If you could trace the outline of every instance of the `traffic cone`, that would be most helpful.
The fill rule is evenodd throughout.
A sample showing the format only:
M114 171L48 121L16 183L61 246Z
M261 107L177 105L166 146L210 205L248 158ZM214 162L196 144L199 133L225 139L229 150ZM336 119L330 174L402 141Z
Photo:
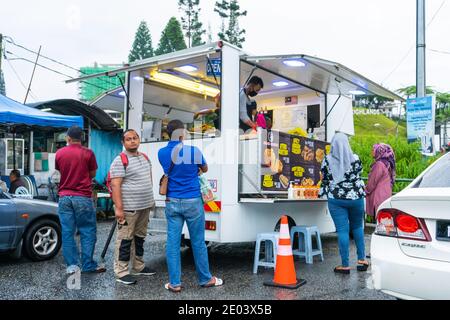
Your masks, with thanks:
M290 289L296 289L307 283L305 279L297 279L296 274L290 239L289 229L287 216L282 216L281 221L279 242L277 251L276 264L274 276L274 280L264 282L264 285L269 286L280 287Z

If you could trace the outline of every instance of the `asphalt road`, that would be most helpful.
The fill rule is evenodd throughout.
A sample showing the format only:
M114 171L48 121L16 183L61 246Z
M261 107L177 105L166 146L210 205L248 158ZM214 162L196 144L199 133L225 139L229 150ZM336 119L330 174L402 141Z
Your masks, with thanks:
M65 273L65 267L61 251L54 259L44 262L31 262L24 258L17 261L5 256L0 256L0 299L68 299L72 300L85 299L125 299L136 300L145 299L156 300L179 299L208 300L224 300L233 299L242 300L271 299L304 300L316 299L349 300L381 300L394 298L370 288L370 272L357 272L355 268L350 275L333 274L333 267L340 263L337 245L337 238L335 234L321 235L325 261L321 262L319 256L314 257L314 265L307 265L303 260L295 260L297 277L307 279L307 284L296 290L290 290L263 286L263 282L273 278L273 269L265 269L260 267L257 275L252 274L254 243L224 244L212 244L209 249L211 272L224 280L224 286L215 288L200 288L196 281L196 275L191 250L186 248L182 248L182 279L185 289L179 294L169 292L163 288L168 279L165 257L165 234L149 234L145 246L145 256L148 265L157 270L157 274L152 276L140 276L136 285L128 286L116 282L113 273L113 242L107 252L106 259L107 272L102 274L82 274L79 282L74 282L70 285L81 289L69 289L67 285L68 277ZM99 257L109 232L110 222L99 222L96 256ZM351 253L351 261L356 264L355 248L352 244ZM370 247L370 234L366 234L366 248Z

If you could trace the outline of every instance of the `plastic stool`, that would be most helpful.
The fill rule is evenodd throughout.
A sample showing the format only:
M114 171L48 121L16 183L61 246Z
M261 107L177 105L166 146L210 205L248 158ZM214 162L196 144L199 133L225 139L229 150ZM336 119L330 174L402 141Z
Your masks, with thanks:
M295 226L291 228L290 236L291 238L291 244L293 244L295 234L298 233L299 235L298 243L299 247L298 250L293 250L293 255L296 255L300 257L305 257L308 264L313 264L313 256L320 255L322 261L324 260L319 229L317 226ZM316 239L317 249L313 250L312 243L312 236L315 235ZM302 234L304 239L303 244L301 240L301 236Z
M278 231L272 233L263 233L257 234L254 262L253 271L254 274L258 274L257 273L258 266L271 267L275 268L276 264L276 257L278 245L279 235ZM265 256L263 260L260 260L260 246L262 241L266 242L265 243Z

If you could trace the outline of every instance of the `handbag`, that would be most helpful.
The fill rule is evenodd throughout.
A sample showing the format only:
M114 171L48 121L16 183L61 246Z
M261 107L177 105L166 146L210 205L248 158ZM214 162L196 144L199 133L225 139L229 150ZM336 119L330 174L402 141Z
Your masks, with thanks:
M159 188L159 194L162 195L167 196L169 177L170 173L172 170L175 164L174 164L173 160L171 160L171 164L167 174L163 174L161 178L160 177ZM178 150L177 155L178 157L178 152L181 150Z

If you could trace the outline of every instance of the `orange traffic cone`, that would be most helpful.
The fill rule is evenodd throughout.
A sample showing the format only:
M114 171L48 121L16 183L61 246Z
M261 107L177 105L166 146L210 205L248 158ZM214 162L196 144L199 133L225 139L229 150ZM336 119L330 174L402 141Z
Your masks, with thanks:
M307 283L305 279L297 279L296 274L290 239L289 229L287 216L282 216L281 221L279 242L277 252L275 272L273 280L264 282L264 285L269 286L280 287L290 289L296 289Z

